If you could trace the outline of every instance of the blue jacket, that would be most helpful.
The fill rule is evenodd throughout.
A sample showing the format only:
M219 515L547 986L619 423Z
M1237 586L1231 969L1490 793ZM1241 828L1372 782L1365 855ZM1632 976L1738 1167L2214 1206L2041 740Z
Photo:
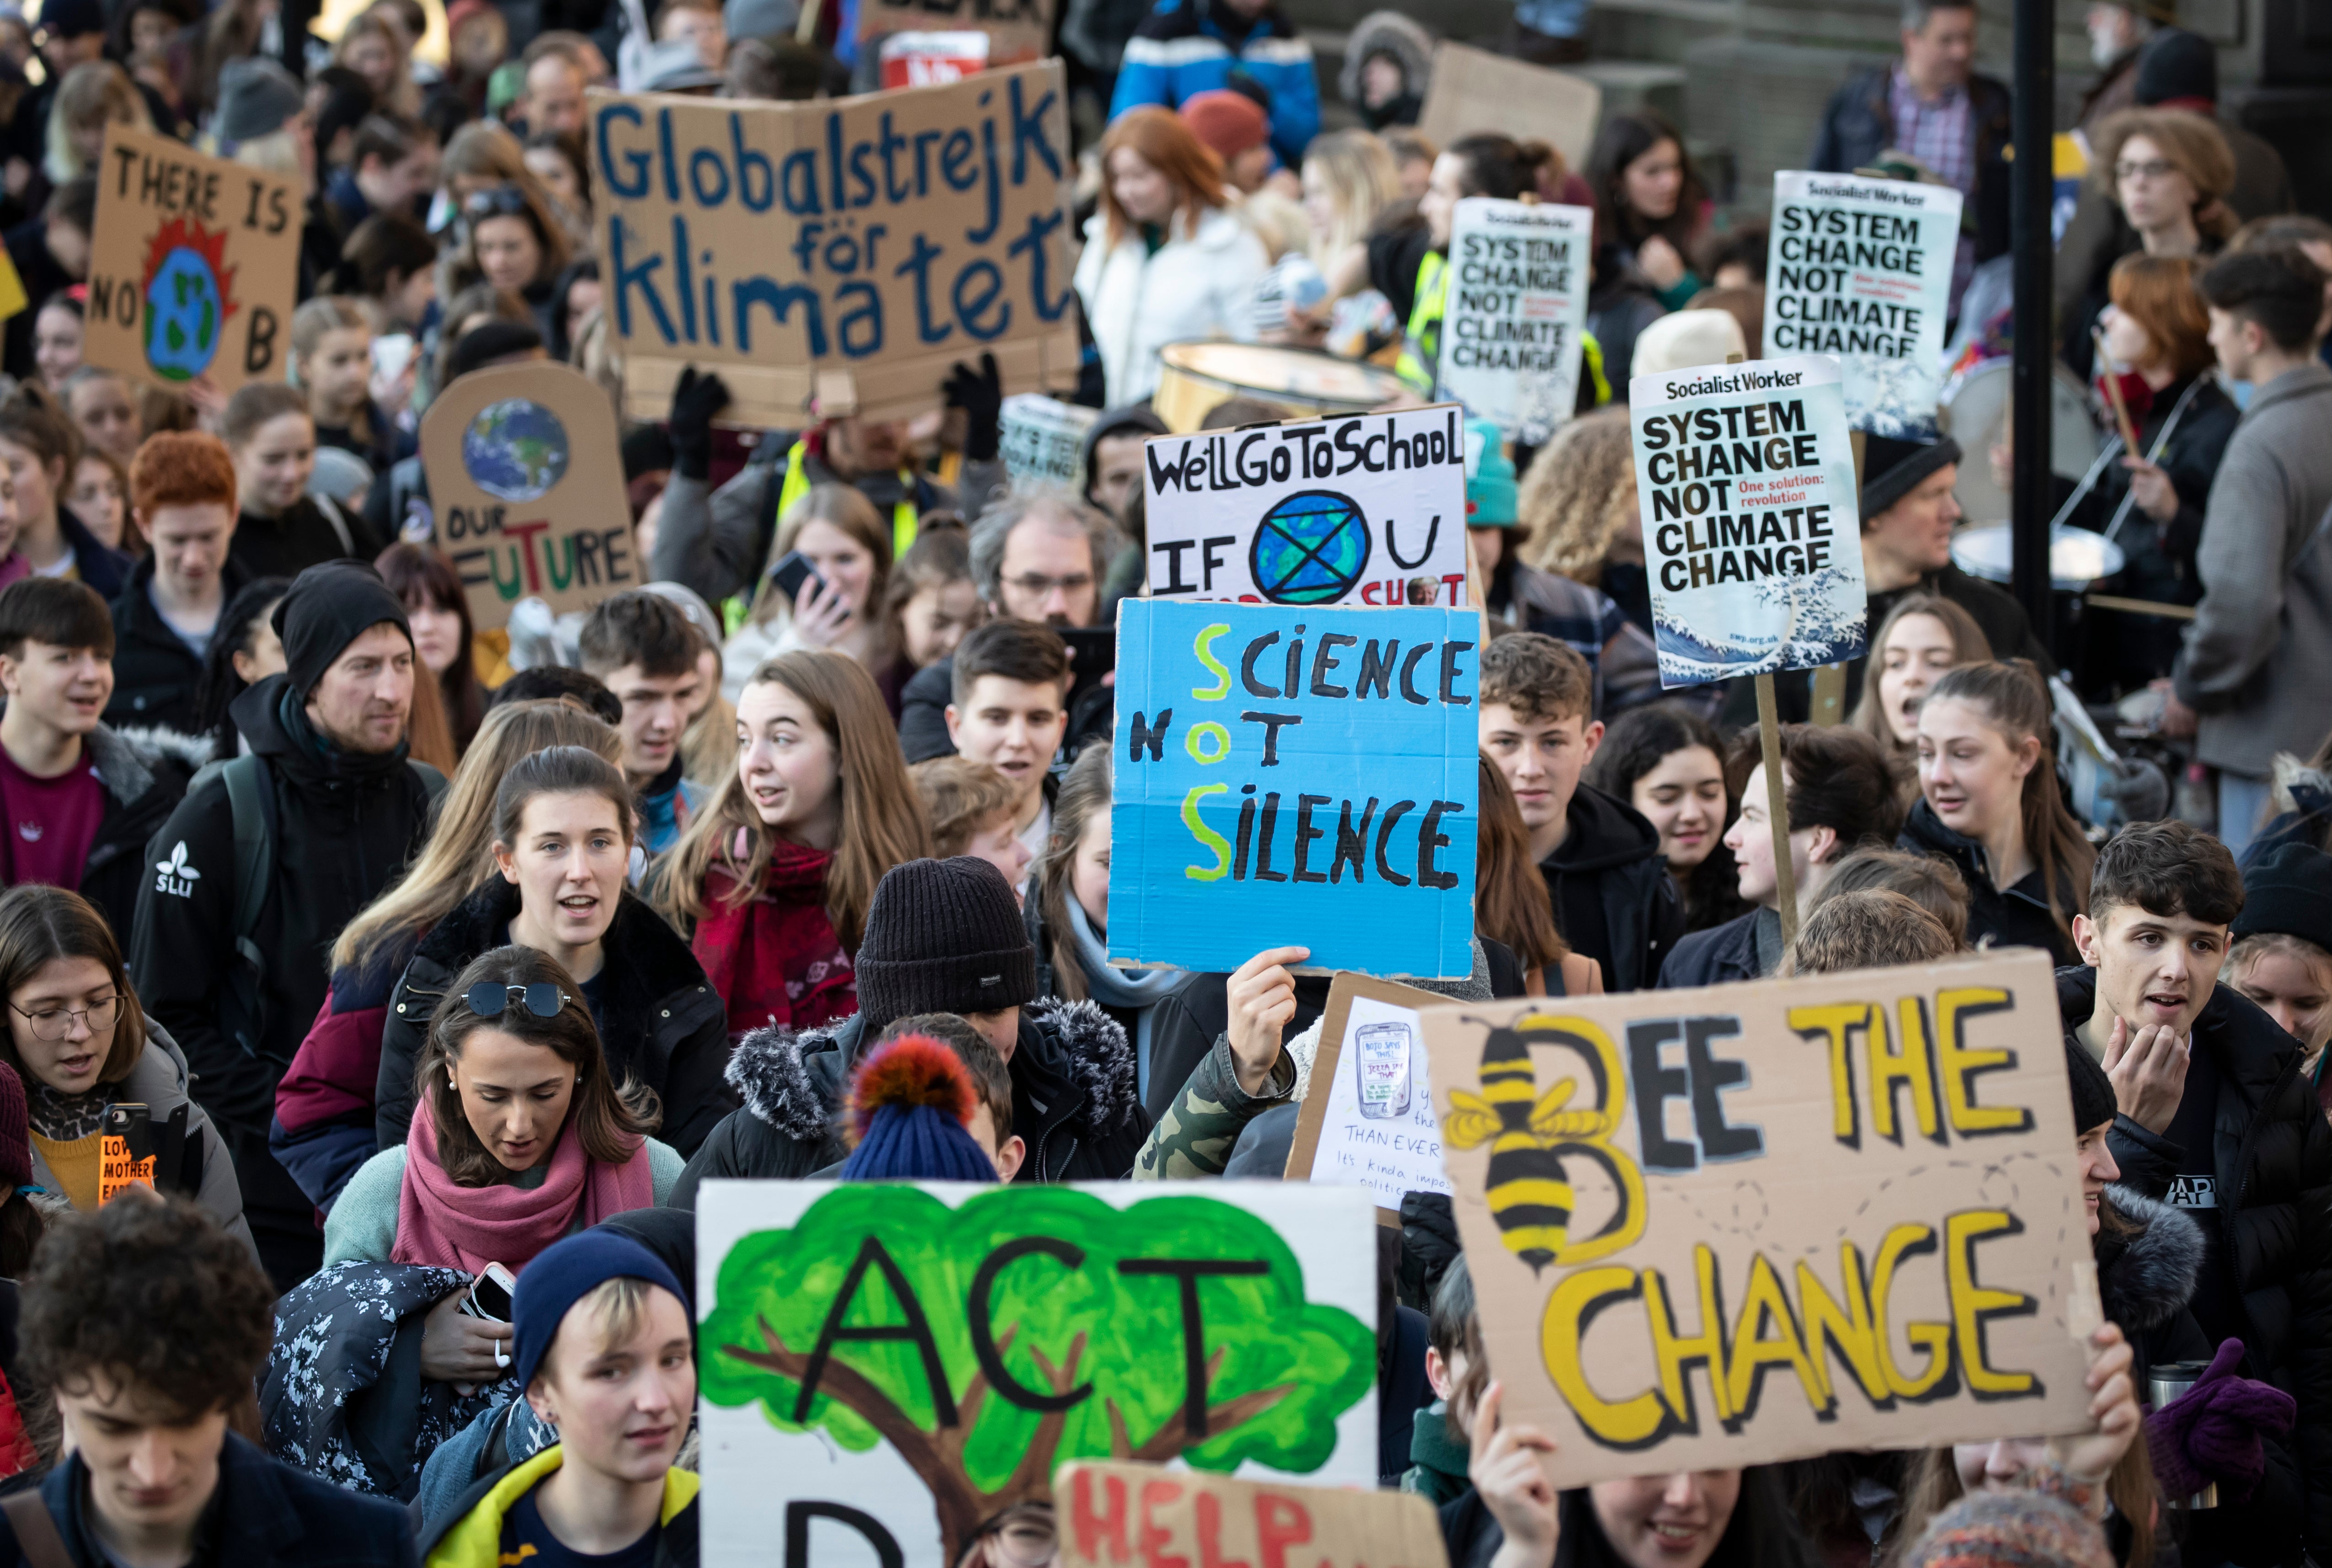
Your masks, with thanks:
M1135 107L1151 103L1175 110L1196 93L1226 88L1236 70L1268 92L1272 148L1282 164L1299 167L1304 149L1319 130L1322 112L1311 47L1274 4L1250 23L1209 0L1161 0L1125 48L1110 110L1112 119Z
M1759 979L1763 976L1757 953L1756 925L1760 911L1754 909L1728 922L1686 935L1677 942L1660 969L1658 984L1659 990L1690 989Z
M219 1490L221 1505L193 1561L195 1568L410 1568L418 1560L406 1511L396 1504L350 1492L282 1464L230 1431L220 1457ZM94 1542L85 1511L87 1468L76 1455L51 1472L39 1487L41 1495L77 1568L100 1568L107 1560ZM29 1563L6 1521L0 1517L0 1568Z

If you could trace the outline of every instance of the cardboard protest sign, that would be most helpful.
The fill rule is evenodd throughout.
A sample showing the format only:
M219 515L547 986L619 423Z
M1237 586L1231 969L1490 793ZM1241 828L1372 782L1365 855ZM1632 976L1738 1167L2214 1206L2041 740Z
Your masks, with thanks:
M987 68L991 41L985 33L966 30L944 32L905 32L888 34L880 44L881 85L886 89L938 85L957 82Z
M1442 148L1492 126L1516 139L1543 139L1559 149L1570 168L1584 168L1601 115L1602 87L1590 77L1527 63L1513 57L1445 41L1435 46L1431 81L1418 121L1418 129L1435 145Z
M1078 487L1083 476L1082 445L1085 434L1100 412L1037 394L1022 394L1004 398L1000 410L1000 455L1009 477L1018 484L1037 484Z
M1866 650L1868 612L1855 471L1835 359L1803 356L1647 375L1630 381L1634 450L1662 684L1670 688L1743 675L1811 667L1860 657Z
M252 380L282 379L291 316L296 301L303 198L292 179L196 152L173 139L113 123L106 128L91 249L84 338L86 361L165 388L181 389L199 378L225 396Z
M1468 196L1457 203L1448 260L1452 274L1439 343L1438 379L1441 395L1459 400L1477 416L1496 423L1507 440L1540 445L1573 413L1580 371L1592 250L1592 209Z
M511 605L521 598L542 598L554 612L584 609L645 580L645 563L636 555L623 475L617 423L607 392L583 372L555 361L541 361L482 369L461 378L432 402L420 428L421 452L435 517L435 540L463 578L473 625L482 631L506 625Z
M1549 1477L1563 1488L1619 1477L1770 1463L1842 1448L1903 1448L2088 1430L2085 1337L2100 1319L2052 976L2045 952L2009 949L1948 963L1675 991L1438 1007L1422 1013L1454 1205L1506 1420L1536 1423L1558 1441Z
M1897 438L1932 440L1944 375L1944 335L1963 206L1962 194L1952 186L1806 172L1777 172L1770 244L1764 347L1773 354L1823 353L1840 357L1845 407L1852 427Z
M1477 612L1430 609L1291 611L1282 607L1131 599L1120 605L1116 693L1122 750L1113 774L1110 952L1113 961L1228 971L1266 946L1305 944L1311 966L1372 974L1462 977L1470 973L1477 782L1477 655L1482 623Z
M1285 1568L1291 1561L1309 1568L1442 1568L1448 1559L1436 1508L1422 1495L1253 1482L1131 1463L1081 1462L1061 1467L1055 1478L1061 1568L1164 1568L1194 1563L1216 1568L1255 1563L1266 1568Z
M1359 1184L1370 1190L1379 1209L1398 1214L1403 1196L1411 1190L1448 1195L1452 1191L1442 1165L1439 1126L1431 1100L1428 1058L1419 1030L1419 1009L1445 1000L1433 993L1342 971L1333 981L1285 1174L1288 1181Z
M1047 53L1055 8L1051 0L863 0L858 10L858 37L864 41L902 32L977 31L989 40L988 58L994 64L1008 64L1037 60Z
M833 1560L907 1568L953 1568L978 1526L1014 1503L1050 1501L1056 1465L1082 1458L1181 1459L1194 1470L1371 1487L1376 1472L1375 1246L1366 1196L1352 1189L1253 1183L978 1186L708 1181L697 1209L703 1557L709 1568L762 1568Z
M1419 409L1288 421L1285 424L1154 438L1144 445L1145 515L1151 595L1308 607L1341 604L1403 605L1411 578L1433 578L1436 604L1466 603L1465 446L1461 410L1453 404Z
M718 370L732 395L723 418L746 425L797 427L841 395L862 417L899 419L933 409L951 365L993 351L1008 391L1071 387L1079 368L1068 205L1072 165L1060 62L1054 61L984 72L954 84L796 104L592 92L589 111L606 304L624 356L627 414L662 419L683 365Z

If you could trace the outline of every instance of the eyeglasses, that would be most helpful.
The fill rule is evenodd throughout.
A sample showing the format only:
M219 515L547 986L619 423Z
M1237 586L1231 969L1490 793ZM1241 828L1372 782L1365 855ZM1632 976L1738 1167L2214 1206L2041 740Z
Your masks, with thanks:
M2167 160L2158 158L2146 161L2119 161L2114 167L2115 178L2118 181L2142 178L2150 182L2165 178L2176 171L2176 166Z
M63 1040L70 1035L75 1019L82 1019L92 1033L100 1033L111 1028L119 1017L121 997L117 994L92 1002L81 1009L48 1008L32 1012L11 1004L12 1009L28 1020L32 1033L36 1039L51 1043Z
M493 188L474 193L464 202L464 210L468 216L474 218L496 215L530 215L530 209L523 191L515 185L504 185Z
M1006 586L1033 596L1043 596L1056 590L1074 593L1091 588L1095 579L1090 573L1059 577L1031 573L1001 579Z
M1013 1513L992 1534L1003 1558L1016 1568L1046 1568L1058 1557L1056 1531L1052 1519L1033 1510Z
M513 1003L520 1003L533 1016L543 1018L556 1018L571 999L550 982L535 982L522 986L481 981L471 987L464 999L473 1015L484 1019L499 1017Z

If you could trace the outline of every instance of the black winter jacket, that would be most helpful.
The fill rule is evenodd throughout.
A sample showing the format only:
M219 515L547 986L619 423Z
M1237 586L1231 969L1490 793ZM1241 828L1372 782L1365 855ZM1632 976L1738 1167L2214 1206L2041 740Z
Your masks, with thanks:
M728 1054L726 1012L690 948L650 906L626 892L604 941L602 1037L610 1071L618 1083L630 1077L655 1092L663 1117L656 1137L687 1156L739 1103L722 1082ZM376 1141L381 1150L406 1143L416 1105L415 1072L430 1022L449 986L476 956L510 942L509 925L520 912L520 890L497 876L450 913L424 937L389 997L376 1094Z
M1679 940L1661 968L1657 989L1669 990L1689 989L1759 979L1763 973L1757 952L1756 923L1761 914L1774 921L1778 930L1778 915L1754 908L1747 913L1705 931L1689 933Z
M217 1489L192 1568L408 1568L418 1560L405 1511L391 1502L357 1495L284 1464L231 1431L219 1456ZM89 1469L77 1454L50 1472L37 1489L76 1568L100 1568L111 1560L98 1542L88 1511ZM6 1522L0 1519L0 1568L33 1564Z
M2004 891L1995 887L1984 846L1943 824L1925 798L1916 802L1897 839L1897 848L1947 858L1956 867L1971 893L1966 941L1973 947L2032 946L2049 951L2058 965L2079 964L2081 959L2069 936L2050 913L2045 881L2038 868ZM2069 923L2076 906L2069 882L2059 890L2059 902Z
M1975 133L1975 178L1965 209L1975 231L1974 260L1978 264L2008 252L2012 240L2008 151L2011 135L2012 98L2009 87L1995 79L1977 72L1968 83L1970 118ZM1819 172L1847 173L1878 162L1882 152L1897 146L1889 97L1892 75L1897 61L1857 72L1838 88L1828 103L1807 167Z
M152 879L156 870L146 853L148 841L183 798L192 777L207 759L207 744L167 730L118 730L100 724L85 740L92 767L104 790L104 810L77 889L96 906L116 933L130 932L142 888Z
M2332 1131L2301 1071L2301 1047L2255 1005L2226 986L2218 986L2192 1032L2194 1051L2210 1051L2220 1087L2213 1122L2218 1263L2233 1270L2230 1291L2244 1317L2245 1375L2271 1383L2295 1398L2299 1413L2289 1444L2303 1495L2306 1544L2319 1561L2332 1545ZM2186 1151L2124 1116L2116 1119L2107 1143L2127 1188L2146 1198L2165 1199ZM2058 1001L2068 1034L2090 1017L2096 1003L2096 970L2079 965L2057 971ZM2263 1499L2271 1502L2277 1470L2271 1462Z
M1582 783L1575 789L1568 810L1570 829L1564 842L1539 866L1551 892L1555 923L1572 949L1600 962L1607 993L1650 988L1659 977L1668 954L1683 932L1685 913L1659 849L1658 832L1630 805Z
M196 695L204 662L165 621L149 596L155 564L150 554L138 561L125 587L110 607L117 643L112 663L116 686L104 715L111 724L158 724L191 735L197 732ZM251 578L239 562L230 558L221 576L225 600L230 600Z
M223 1032L219 1009L234 967L235 857L226 784L216 777L185 797L146 848L156 868L139 892L130 951L133 979L148 1012L177 1039L195 1075L195 1096L230 1142L252 1145L264 1161L277 1084L322 1005L329 987L329 947L349 920L384 889L424 838L428 820L427 789L402 753L345 755L315 736L282 674L242 693L230 710L236 726L268 766L277 827L272 858L273 886L262 909L253 941L272 960L262 988L263 1018L258 1055L246 1055Z
M1152 1124L1135 1095L1135 1058L1122 1029L1090 1002L1066 1003L1046 998L1020 1009L1018 1043L1008 1067L1014 1087L1013 1131L1027 1144L1027 1155L1016 1181L1112 1181L1127 1177ZM743 1101L697 1149L667 1206L693 1209L700 1182L708 1178L801 1178L847 1157L838 1123L850 1074L871 1042L864 1041L861 1015L830 1027L795 1033L777 1027L752 1031L736 1045L726 1078Z

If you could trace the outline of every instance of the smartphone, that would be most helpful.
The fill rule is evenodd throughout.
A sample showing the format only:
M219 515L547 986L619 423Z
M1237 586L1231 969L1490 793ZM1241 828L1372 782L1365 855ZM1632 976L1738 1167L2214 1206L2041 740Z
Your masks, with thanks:
M492 1321L507 1323L512 1320L515 1277L503 1265L495 1262L489 1264L475 1278L462 1310L471 1315Z
M130 1186L141 1185L150 1188L155 1185L155 1144L149 1106L139 1103L118 1103L106 1108L100 1123L99 1203L102 1205Z
M812 582L824 586L824 580L809 559L798 550L790 550L771 566L769 577L790 605L799 601L805 584Z
M1114 669L1117 654L1117 634L1113 626L1093 628L1066 628L1059 633L1072 653L1071 694L1082 693Z

